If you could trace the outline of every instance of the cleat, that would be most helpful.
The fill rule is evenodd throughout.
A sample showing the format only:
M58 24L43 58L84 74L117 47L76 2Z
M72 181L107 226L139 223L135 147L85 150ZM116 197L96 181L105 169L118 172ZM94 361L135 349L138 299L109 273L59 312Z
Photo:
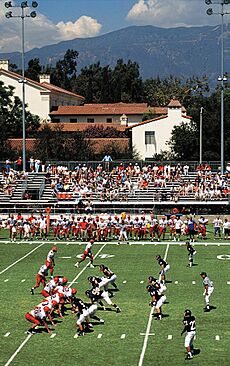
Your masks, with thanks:
M79 262L76 262L75 264L75 268L76 266L78 269L79 265Z
M90 264L90 268L94 268L94 265L92 264Z
M82 331L80 331L79 333L78 331L78 336L84 336L86 334Z
M118 306L116 309L117 314L118 313L122 312L121 311L121 310Z
M100 323L104 324L105 321L102 319L100 319Z
M34 294L34 289L32 287L30 291L33 296Z
M189 360L194 358L193 357L192 355L186 355L185 360Z

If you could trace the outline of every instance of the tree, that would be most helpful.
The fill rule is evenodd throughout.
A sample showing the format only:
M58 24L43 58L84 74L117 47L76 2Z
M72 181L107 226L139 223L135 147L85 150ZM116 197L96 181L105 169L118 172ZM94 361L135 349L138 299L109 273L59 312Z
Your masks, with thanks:
M65 54L63 59L58 61L57 62L55 67L49 67L48 65L44 71L50 74L51 78L51 82L55 85L71 91L74 89L75 82L77 70L77 64L78 52L72 49L68 49Z
M142 80L140 77L139 69L139 65L135 62L128 60L127 64L124 63L123 59L118 59L112 74L112 78L111 83L112 83L113 99L114 102L143 102L143 87Z
M39 76L42 72L42 68L40 64L40 60L37 58L33 58L35 59L31 59L28 63L28 67L25 71L25 77L29 78L35 81L39 82Z
M22 137L22 104L19 98L14 96L14 88L10 86L6 86L0 81L0 130L1 128L0 140L1 150L0 155L1 159L8 157L15 153L11 151L7 142L7 139L11 137ZM26 136L36 133L37 130L40 125L39 121L39 117L33 115L29 112L26 112Z
M63 161L76 160L88 160L93 159L93 155L91 143L85 138L82 132L75 132L70 135L63 132L63 125L59 125L51 128L49 124L45 124L39 132L37 138L34 150L34 154L40 157L40 159L44 161L51 160Z
M193 121L174 128L172 132L172 136L168 144L170 147L170 152L173 158L181 160L199 160L200 116L200 108L203 107L203 120L202 143L202 155L204 161L216 160L220 160L220 92L218 91L209 96L197 95L191 97L187 112L191 116ZM226 92L224 98L225 107L224 124L224 132L225 161L230 160L230 96L228 92Z
M178 99L186 108L190 104L193 99L193 96L199 95L201 96L206 94L209 90L208 84L206 75L201 78L193 77L184 81L180 78L171 75L168 78L162 79L158 78L160 77L148 79L144 82L144 98L147 103L152 106L165 106L169 103L171 99Z

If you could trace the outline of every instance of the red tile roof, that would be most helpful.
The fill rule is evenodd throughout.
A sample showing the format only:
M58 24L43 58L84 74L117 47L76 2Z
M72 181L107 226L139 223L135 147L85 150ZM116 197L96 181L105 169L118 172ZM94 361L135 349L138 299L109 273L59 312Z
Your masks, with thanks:
M51 116L78 115L120 115L124 114L129 115L135 115L137 114L142 115L151 111L152 113L157 114L167 114L167 108L159 107L150 107L145 103L113 103L109 104L87 104L79 106L59 106L57 110L50 113Z
M82 96L64 89L49 83L43 82L45 83L40 83L29 78L26 78L25 76L25 80L29 83L44 90L54 91L55 92L69 95L75 97L83 101L86 99ZM14 72L0 68L0 73L4 74L7 76L12 76L13 78L20 79L22 78L22 76Z
M178 107L178 108L182 107L181 103L177 100L175 99L173 99L169 102L168 107Z

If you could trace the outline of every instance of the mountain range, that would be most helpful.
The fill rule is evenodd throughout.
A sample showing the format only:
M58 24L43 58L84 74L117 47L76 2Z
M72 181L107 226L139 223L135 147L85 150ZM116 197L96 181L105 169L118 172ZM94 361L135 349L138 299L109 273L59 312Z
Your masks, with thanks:
M132 26L105 34L100 36L89 38L79 38L39 48L35 48L25 53L25 61L35 58L39 58L42 65L50 64L54 64L63 57L67 49L72 49L77 50L79 54L78 61L78 72L83 67L91 64L100 61L101 65L111 65L112 68L116 63L117 59L121 58L125 61L129 60L136 61L140 67L140 73L143 79L154 77L164 78L170 75L187 78L194 76L200 76L207 75L213 82L220 75L221 55L221 26L186 27L172 28L168 29L151 26ZM224 71L230 72L230 25L226 24L224 30L224 58L225 64ZM9 59L11 63L16 63L20 68L21 57L19 52L13 52L11 53L0 53L0 59Z

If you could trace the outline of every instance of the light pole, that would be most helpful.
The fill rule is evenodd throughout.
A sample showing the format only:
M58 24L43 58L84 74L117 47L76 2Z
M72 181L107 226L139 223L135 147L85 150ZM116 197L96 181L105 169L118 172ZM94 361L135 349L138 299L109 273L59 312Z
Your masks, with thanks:
M203 112L204 108L202 106L200 109L200 159L199 164L202 165L202 137L203 121Z
M25 82L26 84L25 75L25 30L24 28L25 18L30 17L35 19L36 15L37 15L35 11L30 12L30 14L26 14L25 11L26 8L36 8L38 5L37 1L32 1L31 6L28 3L28 1L23 1L18 5L12 5L12 1L8 1L4 3L7 9L12 8L20 8L21 10L21 14L19 15L13 15L11 11L6 12L5 16L9 19L12 18L21 18L22 23L21 32L21 50L22 48L21 56L21 60L22 76L19 82L22 83L22 124L23 134L22 138L23 156L23 171L26 171L26 125L25 106L26 102L25 101Z
M218 81L221 81L221 174L225 173L224 172L224 119L224 81L227 81L226 77L224 73L224 15L226 14L230 14L229 12L224 11L224 5L226 5L230 4L230 0L222 0L218 1L212 0L204 0L207 5L213 4L217 4L221 5L221 11L219 12L213 12L212 8L207 9L207 14L210 15L218 14L221 15L221 75L218 79Z

